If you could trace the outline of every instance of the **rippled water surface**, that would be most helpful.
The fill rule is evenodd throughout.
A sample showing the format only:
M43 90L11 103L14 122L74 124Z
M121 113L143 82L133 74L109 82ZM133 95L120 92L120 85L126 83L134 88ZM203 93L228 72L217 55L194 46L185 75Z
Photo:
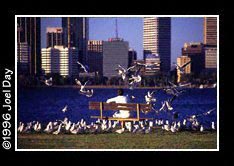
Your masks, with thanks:
M39 88L32 88L22 89L18 90L17 113L18 117L18 121L27 122L35 120L45 123L59 119L63 119L64 117L68 117L72 122L76 122L82 118L89 122L96 120L89 117L93 115L98 115L99 111L89 110L88 107L88 101L105 101L109 98L116 96L116 89L94 89L94 95L90 98L79 94L79 89L70 87L69 88L53 87L41 87ZM153 111L145 115L141 115L147 117L168 119L172 118L173 113L178 112L179 114L179 120L189 115L200 114L208 111L213 108L217 108L217 89L213 88L214 89L186 89L186 91L173 101L173 110L170 112L162 112L157 114ZM136 96L135 101L137 103L145 103L144 97L149 89L135 89L133 90L125 89L125 94ZM161 102L171 97L162 90L157 90L156 95L157 101L155 106L158 110L161 106ZM200 121L206 122L215 121L216 123L217 115L217 109L208 116L200 117ZM68 105L68 111L65 113L61 112L65 105ZM109 115L113 114L115 112L107 111Z

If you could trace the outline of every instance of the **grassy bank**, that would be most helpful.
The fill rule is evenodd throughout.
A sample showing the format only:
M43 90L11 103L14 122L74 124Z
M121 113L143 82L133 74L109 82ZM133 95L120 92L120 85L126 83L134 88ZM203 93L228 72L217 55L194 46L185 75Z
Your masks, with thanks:
M189 131L175 133L167 132L159 129L156 133L144 134L137 134L127 133L119 134L115 133L99 134L88 134L72 135L68 134L54 135L41 133L35 134L18 134L18 149L216 149L217 145L217 137L216 132L206 132L202 133L198 132L187 132Z

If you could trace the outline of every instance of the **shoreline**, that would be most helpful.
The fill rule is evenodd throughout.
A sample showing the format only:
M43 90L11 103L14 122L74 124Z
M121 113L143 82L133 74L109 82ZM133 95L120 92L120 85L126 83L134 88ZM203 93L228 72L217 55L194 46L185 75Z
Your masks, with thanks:
M97 89L119 89L117 88L129 89L129 87L125 86L107 85L109 86L101 85L87 85L86 88ZM61 88L80 88L80 86L76 85L54 85L50 87ZM146 86L148 87L137 87L133 89L162 89L165 87L150 87ZM49 86L29 86L27 87L17 87L20 88L44 88ZM211 89L215 87L205 87L201 88L194 86L190 86L192 87L185 87L190 89L194 88L203 89Z

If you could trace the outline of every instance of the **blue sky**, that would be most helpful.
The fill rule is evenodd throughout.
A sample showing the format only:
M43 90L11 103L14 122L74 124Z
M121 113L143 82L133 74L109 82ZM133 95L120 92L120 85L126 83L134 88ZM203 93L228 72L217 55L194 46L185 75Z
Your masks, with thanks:
M194 18L190 17L173 17L171 21L171 62L176 62L176 58L181 55L181 49L185 42L203 42L203 17L198 17ZM129 42L129 46L137 51L138 60L143 58L143 22L142 18L118 18L118 31L119 37L123 38L124 40ZM108 40L108 38L115 37L115 18L89 18L89 40ZM42 42L41 40L42 47L46 47L46 37L45 39L46 31L46 27L57 27L61 26L61 18L42 18L41 22L42 28L41 27Z

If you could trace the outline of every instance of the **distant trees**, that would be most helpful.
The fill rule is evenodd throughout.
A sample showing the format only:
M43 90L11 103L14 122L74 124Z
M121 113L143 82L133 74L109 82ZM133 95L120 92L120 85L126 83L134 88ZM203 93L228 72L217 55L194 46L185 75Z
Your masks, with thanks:
M98 75L92 76L81 76L83 77L75 76L71 77L67 76L62 76L58 73L54 73L52 74L47 74L44 76L40 76L22 75L18 75L18 81L17 79L18 86L37 86L44 85L43 80L47 79L51 77L53 78L53 85L75 85L75 78L79 79L82 83L84 83L88 80L89 80L89 84L87 85L113 85L120 86L127 85L127 81L123 81L121 77L119 76L110 77L110 78ZM178 76L174 73L176 72L170 73L165 73L159 72L152 75L142 75L142 80L139 86L142 87L150 86L151 87L158 87L165 86L169 80L170 81L176 83L177 77ZM217 73L215 72L206 72L204 71L199 74L194 75L196 74L192 73L183 75L181 79L182 82L189 82L195 85L206 84L213 84L217 82Z

